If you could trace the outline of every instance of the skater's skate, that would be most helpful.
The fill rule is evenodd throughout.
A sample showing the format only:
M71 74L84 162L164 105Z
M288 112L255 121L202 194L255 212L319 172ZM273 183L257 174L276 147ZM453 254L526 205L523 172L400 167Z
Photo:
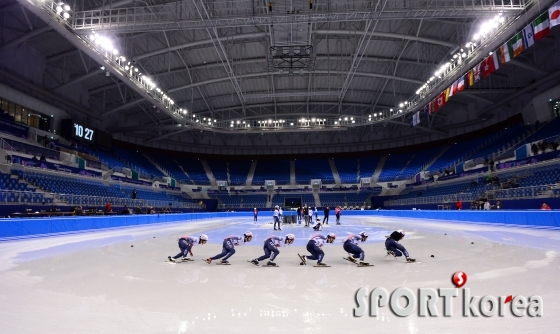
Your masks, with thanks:
M361 266L368 266L371 265L367 262L360 261L358 265Z
M258 260L254 259L249 262L255 265L258 266L259 263Z
M385 256L391 256L396 258L396 254L392 251L391 250L387 250L387 255Z
M171 262L175 263L176 261L170 256L168 256L168 260Z
M207 262L205 263L211 264L212 260L213 259L209 258L203 261Z
M408 258L406 259L407 263L411 263L416 262L416 259Z
M230 263L226 260L221 260L220 263L223 264L228 264Z
M276 264L274 262L270 261L268 261L266 265L269 266L276 266Z
M317 263L317 266L329 266L325 263Z
M306 262L306 257L304 254L303 256L298 254L298 255L300 258L303 264L304 265L308 264Z
M348 256L346 259L349 261L354 262L352 263L357 263L356 259L352 258L354 257Z

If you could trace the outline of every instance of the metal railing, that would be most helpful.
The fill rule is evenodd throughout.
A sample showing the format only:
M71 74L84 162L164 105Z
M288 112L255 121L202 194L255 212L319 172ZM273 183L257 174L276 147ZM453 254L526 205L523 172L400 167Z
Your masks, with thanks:
M236 0L236 6L231 6L229 1L216 1L203 7L209 12L209 20L197 15L196 2L169 2L161 4L123 8L111 8L107 5L100 9L81 11L75 8L70 19L72 29L89 31L93 29L97 31L108 30L115 32L137 32L163 30L220 28L277 24L334 22L339 21L390 20L413 18L425 18L452 19L478 17L492 17L498 13L502 13L513 16L520 14L532 0L508 1L507 3L502 0L463 0L459 1L441 0L426 1L422 0L394 1L331 1L314 3L311 9L307 1L295 2L274 2L270 10L264 5L266 1L257 6L253 0Z
M41 192L4 190L0 190L0 205L12 205L16 204L41 205L47 204L52 206L55 198L61 201L65 202L69 205L79 205L84 207L93 206L102 208L110 201L113 207L124 207L135 208L139 207L144 208L149 206L157 208L187 209L206 209L205 205L200 203L156 200L132 199L127 198L105 197L65 194L56 194L52 193L47 195Z
M31 155L40 156L44 154L47 158L55 160L60 160L60 152L52 149L44 148L30 144L25 143L5 138L0 138L0 144L3 150L15 153L22 153Z
M0 204L35 204L39 205L48 202L47 198L44 193L39 192L23 191L4 190L0 190Z
M52 194L57 198L71 205L92 206L104 207L109 202L115 207L129 207L131 208L151 206L157 208L166 208L171 206L173 208L205 208L204 204L201 206L200 204L192 202L181 202L169 200L159 200L137 199L112 197L79 195L71 194Z

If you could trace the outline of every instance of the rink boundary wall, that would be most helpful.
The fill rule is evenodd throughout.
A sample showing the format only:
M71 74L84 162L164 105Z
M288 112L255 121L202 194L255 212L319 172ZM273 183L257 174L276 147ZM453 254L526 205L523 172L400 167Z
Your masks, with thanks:
M196 221L203 219L224 218L241 218L248 219L253 217L252 212L210 212L202 213L161 214L99 217L68 217L46 218L32 218L28 219L14 218L0 220L0 240L8 240L84 232L88 231L112 229L146 225ZM378 211L367 210L363 211L342 211L342 223L345 216L396 217L405 218L437 220L512 226L519 226L537 228L551 228L556 229L560 228L560 211L453 211L431 210L384 210ZM271 218L272 212L259 214L260 219Z
M76 233L89 231L113 229L147 225L196 221L204 219L221 218L248 217L253 216L246 213L230 213L208 212L206 213L157 214L145 215L102 216L82 217L16 218L0 219L0 240L10 240L46 236Z
M452 221L471 223L476 223L507 226L541 228L547 228L560 229L560 211L523 210L515 211L496 210L482 211L459 211L455 210L451 211L445 210L381 210L379 211L347 211L342 213L351 216L372 216L395 217L421 219Z

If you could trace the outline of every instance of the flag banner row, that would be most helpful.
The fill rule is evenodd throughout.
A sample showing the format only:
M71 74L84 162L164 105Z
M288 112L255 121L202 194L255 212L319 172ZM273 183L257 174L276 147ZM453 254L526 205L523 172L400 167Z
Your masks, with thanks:
M447 103L449 98L466 89L473 86L483 78L487 77L494 72L499 69L500 65L506 64L523 53L523 52L531 47L538 41L549 35L552 27L560 26L560 0L538 17L501 46L464 74L425 106L421 111L426 115L433 115ZM420 123L420 115L418 111L411 121L411 127Z

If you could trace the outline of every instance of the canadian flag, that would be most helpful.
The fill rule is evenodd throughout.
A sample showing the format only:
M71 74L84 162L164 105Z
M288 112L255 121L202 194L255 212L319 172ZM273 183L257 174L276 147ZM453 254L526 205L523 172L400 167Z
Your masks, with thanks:
M486 77L495 71L499 68L499 63L498 58L496 52L494 52L485 59L482 63L482 71L483 77Z

